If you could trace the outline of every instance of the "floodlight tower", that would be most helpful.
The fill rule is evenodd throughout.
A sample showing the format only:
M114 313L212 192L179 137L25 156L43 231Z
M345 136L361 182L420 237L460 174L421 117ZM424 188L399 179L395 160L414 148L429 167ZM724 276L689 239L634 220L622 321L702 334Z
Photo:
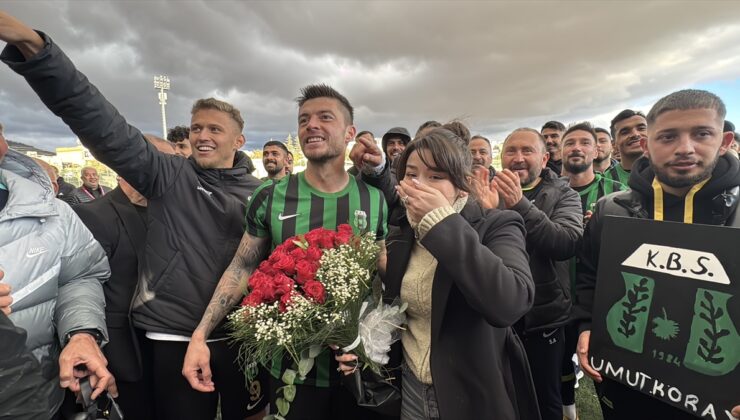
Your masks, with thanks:
M166 90L170 90L170 79L165 75L159 75L154 77L154 88L159 90L158 94L159 102L161 107L162 125L162 138L166 139L167 134L166 113L165 108L167 101L167 95Z

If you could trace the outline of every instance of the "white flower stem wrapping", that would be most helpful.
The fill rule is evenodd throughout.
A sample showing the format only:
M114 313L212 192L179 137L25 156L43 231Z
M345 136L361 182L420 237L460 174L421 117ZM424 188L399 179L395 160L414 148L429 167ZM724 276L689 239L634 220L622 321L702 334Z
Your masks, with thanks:
M389 353L391 345L400 339L400 333L402 326L406 322L405 305L387 305L380 301L376 307L363 316L363 314L367 308L367 301L363 305L360 314L360 318L358 335L363 345L364 352L369 359L380 365L384 365L388 363L389 359Z

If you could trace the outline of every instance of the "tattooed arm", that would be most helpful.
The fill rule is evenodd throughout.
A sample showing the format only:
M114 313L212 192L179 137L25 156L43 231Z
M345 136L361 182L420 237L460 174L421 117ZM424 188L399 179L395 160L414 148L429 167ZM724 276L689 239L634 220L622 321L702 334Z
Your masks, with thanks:
M215 392L215 386L211 379L210 360L210 351L205 341L215 328L233 308L236 303L242 298L246 289L248 277L261 261L267 256L270 241L268 237L261 238L253 236L245 232L240 243L239 247L230 264L222 276L199 324L193 333L184 360L182 374L188 381L193 389L203 392Z

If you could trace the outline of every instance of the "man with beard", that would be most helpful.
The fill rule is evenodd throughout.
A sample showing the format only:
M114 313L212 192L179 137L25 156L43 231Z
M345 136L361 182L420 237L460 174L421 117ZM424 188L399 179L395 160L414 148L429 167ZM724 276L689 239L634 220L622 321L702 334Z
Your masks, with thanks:
M529 359L541 414L543 420L562 420L563 412L561 394L561 367L565 346L564 327L569 321L572 302L566 261L574 256L583 230L580 201L576 192L569 188L568 183L546 166L548 159L543 136L535 129L521 128L511 133L504 142L502 156L502 171L497 172L491 186L499 195L504 207L518 212L524 220L527 233L526 240L532 274L535 284L535 306L515 327L522 337Z
M737 215L738 191L740 184L740 163L725 153L732 142L732 133L723 133L723 121L727 110L720 98L709 92L698 90L681 90L658 100L645 119L648 128L646 137L641 137L640 143L644 156L635 161L629 179L630 190L614 194L598 202L584 235L583 247L580 253L576 287L578 299L575 313L580 332L577 350L580 364L585 373L601 384L599 392L604 419L694 419L693 415L663 403L656 399L601 376L590 364L588 355L590 338L591 317L595 295L603 218L608 215L689 223L698 223L723 226L740 226ZM740 415L740 405L733 408L734 416Z
M217 328L209 345L214 355L214 375L220 385L218 391L207 394L194 391L181 374L182 362L190 337L207 305L219 278L234 254L244 229L244 214L248 198L261 183L247 172L247 155L237 150L246 142L242 134L244 122L238 110L228 103L211 98L197 100L191 111L190 140L194 154L188 159L162 153L146 140L138 129L130 125L74 65L50 37L36 31L0 11L0 40L8 43L0 58L25 79L51 111L62 118L96 158L114 170L148 200L146 243L138 245L145 250L139 291L134 300L132 312L135 326L144 330L153 352L152 370L157 419L214 418L219 404L223 418L242 419L249 416L262 417L266 398L247 392L260 387L249 387L238 367L236 350L229 346L224 328ZM254 405L243 404L246 398L254 398Z
M608 130L597 126L594 130L597 136L597 141L596 146L597 154L593 162L593 168L594 172L604 173L619 163L617 160L612 157L613 149L613 140Z
M626 109L617 114L611 122L610 129L615 142L615 147L619 152L621 162L604 173L605 176L627 186L633 163L642 156L643 151L640 146L640 142L647 140L647 132L648 126L645 116L642 112Z
M387 131L383 136L381 142L382 149L385 154L390 165L391 171L395 177L395 171L396 171L394 163L404 150L411 139L407 130L402 127L394 127Z
M278 181L286 175L285 170L285 165L288 153L288 150L284 143L272 140L265 143L263 147L263 154L262 159L264 168L267 173L267 177L263 178L262 181L271 180Z
M473 170L480 168L488 170L489 182L492 180L496 173L495 168L491 165L492 161L492 151L490 142L487 138L480 135L473 136L468 144L468 148L473 158Z
M249 276L274 248L289 238L320 227L335 229L339 224L348 223L353 226L357 211L365 212L368 230L375 233L382 250L387 229L386 224L387 207L382 193L343 170L347 144L355 137L352 106L344 96L327 85L311 85L302 89L298 102L298 133L301 149L307 160L307 169L279 183L264 183L253 195L246 213L247 227L238 250L231 263L224 273L197 328L193 333L182 370L193 388L205 392L213 391L215 385L211 379L210 354L206 341L233 306L242 299ZM374 418L374 413L358 407L351 393L342 385L337 363L331 352L326 349L316 357L314 367L300 384L296 383L296 392L286 419L359 419ZM269 368L273 377L270 402L271 411L277 413L276 399L281 396L278 390L283 372L291 366L290 359L279 354Z
M613 192L624 189L623 184L605 177L601 173L593 171L593 166L596 160L594 156L598 154L598 146L596 146L598 137L597 133L590 123L584 122L570 126L563 135L562 145L563 163L563 174L569 181L570 187L578 192L581 199L582 209L585 217L589 217L592 209L598 199Z
M99 177L96 169L92 167L84 167L81 171L81 175L82 185L74 190L67 197L67 202L72 205L89 202L104 195L108 192L103 186L99 184Z
M557 176L561 176L562 166L562 158L560 145L562 137L562 135L566 128L560 121L549 121L542 126L541 132L546 144L546 149L549 154L549 158L546 166L551 169Z
M621 184L605 177L600 173L593 170L594 158L599 152L598 142L599 137L597 132L587 121L570 126L563 135L562 145L563 163L563 175L568 179L570 187L580 195L584 221L589 220L594 205L602 196L627 188ZM575 371L572 359L576 346L578 335L577 330L570 322L565 328L565 334L566 350L564 354L562 366L562 394L564 418L573 420L577 419L575 401ZM575 290L575 257L568 262L571 268L569 274L571 290Z

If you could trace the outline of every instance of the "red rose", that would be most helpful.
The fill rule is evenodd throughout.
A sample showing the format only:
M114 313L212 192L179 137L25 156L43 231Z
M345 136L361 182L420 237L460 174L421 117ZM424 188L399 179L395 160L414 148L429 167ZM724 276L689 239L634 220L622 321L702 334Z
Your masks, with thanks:
M334 247L334 240L335 232L323 228L319 228L311 231L306 234L305 238L310 245L319 247L325 249Z
M281 271L287 275L292 276L295 272L295 261L290 255L281 253L276 255L278 255L272 263L274 268Z
M280 299L279 306L279 313L283 313L287 311L287 307L291 304L293 294L291 293L287 293L283 295L282 295Z
M269 276L271 276L275 275L277 271L275 269L272 265L268 260L264 260L266 261L263 261L259 264L258 269Z
M302 260L306 258L306 252L304 249L296 247L296 249L292 250L289 255L296 261L298 261Z
M261 290L254 290L244 298L241 305L255 307L264 302L264 297Z
M274 263L282 256L287 254L281 249L276 248L269 256L267 261L274 265Z
M281 296L285 294L288 294L295 289L295 284L293 280L283 274L278 274L273 278L272 285L276 296Z
M265 282L260 285L260 287L252 291L252 293L259 292L263 297L262 301L265 303L273 303L279 297L276 292L276 290L271 282Z
M323 304L325 300L325 290L323 284L317 281L308 281L302 286L305 296L312 300L318 304Z
M351 227L347 224L343 224L338 227L338 231L335 236L336 245L341 245L349 243L353 235L353 231Z
M317 263L315 262L304 259L299 261L296 265L296 282L301 285L302 285L308 281L315 280L315 275L319 267Z
M316 246L310 246L306 251L306 260L310 261L317 262L319 261L323 253L321 249Z
M248 281L249 289L254 290L259 288L265 283L270 284L271 280L271 276L270 276L258 269L251 275Z

